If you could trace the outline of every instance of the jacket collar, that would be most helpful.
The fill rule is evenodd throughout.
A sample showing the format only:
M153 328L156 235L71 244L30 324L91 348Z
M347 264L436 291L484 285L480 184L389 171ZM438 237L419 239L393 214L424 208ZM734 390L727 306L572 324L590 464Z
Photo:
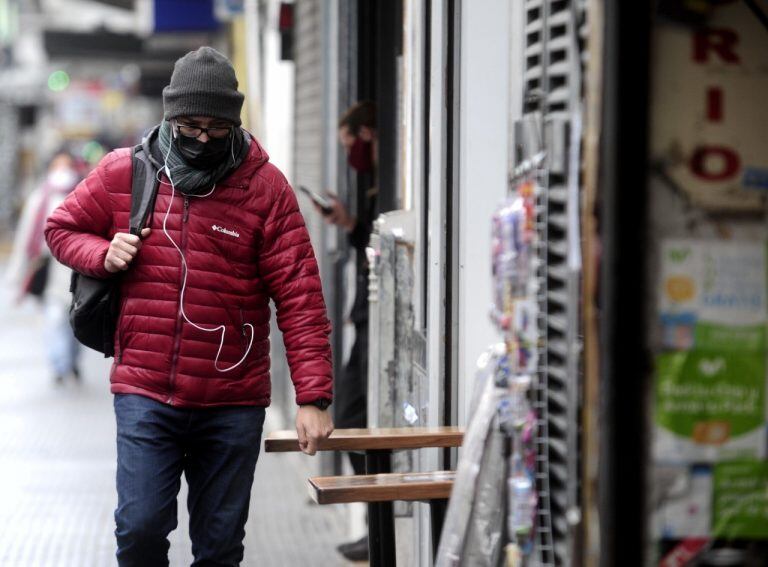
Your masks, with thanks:
M248 131L244 129L244 142L249 144L249 150L247 155L239 167L221 182L221 186L228 186L242 189L246 189L250 186L250 181L256 171L269 161L269 157L266 151L256 139ZM157 134L159 129L159 125L153 128L142 140L142 148L146 155L148 155L154 166L159 170L163 170L163 163L157 159L150 149L153 141Z
M269 157L266 151L261 145L248 131L244 131L246 143L249 143L249 149L248 154L241 165L235 171L222 181L222 185L224 185L246 189L249 187L251 179L256 172L260 168L269 161Z

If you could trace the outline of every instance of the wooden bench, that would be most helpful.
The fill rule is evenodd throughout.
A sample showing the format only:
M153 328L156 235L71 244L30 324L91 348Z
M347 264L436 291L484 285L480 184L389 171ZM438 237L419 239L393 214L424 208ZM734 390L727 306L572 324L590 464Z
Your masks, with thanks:
M321 440L318 445L318 451L351 451L402 450L409 449L459 447L463 441L464 429L457 427L411 427L405 428L336 429L329 438ZM297 432L292 430L270 432L265 440L265 452L295 452L300 450L298 442Z
M392 451L410 449L460 447L463 441L464 429L456 427L409 427L401 428L337 429L330 437L319 442L318 451L364 451L366 460L366 477L328 477L351 479L392 474ZM394 519L392 502L401 498L377 500L354 500L368 502L368 524L371 567L391 567L395 565ZM300 450L296 430L270 432L265 440L265 452L295 452ZM428 500L431 506L433 526L442 525L447 500L443 498L418 498L415 500ZM405 476L414 478L421 474L434 475L441 473L406 473ZM390 486L389 490L398 490Z
M374 475L315 477L309 479L309 493L313 500L319 504L332 504L357 502L418 501L444 500L449 498L453 485L455 473L450 470L426 473L394 473Z
M429 503L432 532L433 553L436 555L448 501L453 487L455 471L439 471L426 473L395 473L372 475L350 476L315 477L308 479L309 493L313 500L321 505L360 502L368 503L402 501L420 501Z

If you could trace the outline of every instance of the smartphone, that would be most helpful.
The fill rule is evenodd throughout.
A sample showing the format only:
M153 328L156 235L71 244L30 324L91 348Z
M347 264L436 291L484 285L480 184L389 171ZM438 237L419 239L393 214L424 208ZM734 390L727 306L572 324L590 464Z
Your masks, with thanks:
M330 214L332 211L332 204L329 200L318 193L311 190L304 186L299 186L299 189L310 198L313 202L319 206L324 214Z

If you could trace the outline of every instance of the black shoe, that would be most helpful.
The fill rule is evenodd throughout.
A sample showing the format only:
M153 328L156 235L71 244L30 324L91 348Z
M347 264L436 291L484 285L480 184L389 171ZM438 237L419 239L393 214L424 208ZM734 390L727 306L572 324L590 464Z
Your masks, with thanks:
M81 380L81 375L80 370L78 366L74 366L71 371L72 375L72 376L76 382L80 382Z
M369 559L368 538L367 535L356 541L342 544L337 547L338 552L346 559L350 561L366 561Z
M64 377L61 375L55 375L54 379L54 383L56 386L60 386L64 384Z

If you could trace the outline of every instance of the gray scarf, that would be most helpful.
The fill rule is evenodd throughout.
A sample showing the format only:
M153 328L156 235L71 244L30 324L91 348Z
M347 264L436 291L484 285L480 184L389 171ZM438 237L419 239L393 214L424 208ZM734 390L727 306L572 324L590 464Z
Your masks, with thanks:
M225 178L240 166L249 153L250 137L240 128L235 128L233 142L233 152L221 164L214 168L205 170L195 169L188 164L172 142L171 135L171 124L167 121L163 121L158 131L158 153L162 154L162 161L170 170L173 183L175 188L185 195L200 195L209 192L213 185ZM234 162L231 156L234 155Z

